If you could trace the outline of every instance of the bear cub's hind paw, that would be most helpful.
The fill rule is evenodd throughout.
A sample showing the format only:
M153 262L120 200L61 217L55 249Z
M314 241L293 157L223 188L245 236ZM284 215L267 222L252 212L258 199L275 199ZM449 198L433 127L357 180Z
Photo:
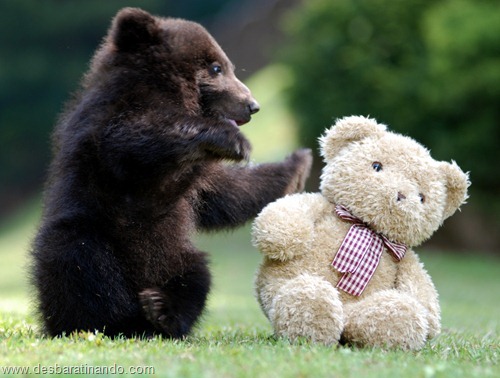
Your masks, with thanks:
M180 338L186 335L189 331L190 327L180 316L176 316L175 309L169 302L160 288L148 288L139 293L139 298L145 317L159 332L168 337L175 338Z

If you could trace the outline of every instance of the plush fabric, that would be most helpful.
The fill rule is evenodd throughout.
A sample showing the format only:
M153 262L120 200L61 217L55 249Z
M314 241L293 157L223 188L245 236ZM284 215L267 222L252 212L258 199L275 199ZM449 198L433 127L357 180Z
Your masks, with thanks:
M253 243L263 253L263 260L256 277L256 295L263 311L271 323L276 334L294 340L301 337L333 346L339 342L360 346L417 350L423 347L426 341L440 332L440 308L436 288L413 249L431 236L467 199L468 176L455 164L433 160L428 150L411 138L388 131L386 127L369 118L353 116L341 119L320 138L321 152L326 164L321 177L320 193L306 193L289 195L265 207L253 224ZM366 287L359 296L349 294L337 286L343 274L333 267L332 263L352 223L339 217L335 210L336 205L341 205L376 233L395 243L404 244L408 249L400 262L389 253L385 244L380 260Z

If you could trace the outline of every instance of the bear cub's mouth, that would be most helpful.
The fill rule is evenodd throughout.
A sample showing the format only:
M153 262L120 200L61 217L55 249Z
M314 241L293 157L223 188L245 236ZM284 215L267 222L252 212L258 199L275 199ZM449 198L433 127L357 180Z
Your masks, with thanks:
M224 117L225 120L233 125L233 126L238 127L243 125L249 122L250 120L251 119L245 120L241 120L233 119L226 117Z

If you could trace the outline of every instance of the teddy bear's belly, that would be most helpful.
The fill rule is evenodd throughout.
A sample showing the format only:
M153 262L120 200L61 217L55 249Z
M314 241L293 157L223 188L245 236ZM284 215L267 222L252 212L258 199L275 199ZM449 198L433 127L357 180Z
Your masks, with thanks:
M336 271L331 265L333 258L331 254L325 255L320 263L309 257L303 256L287 262L282 262L274 260L265 260L258 273L256 279L256 289L257 297L262 308L266 314L273 298L275 297L280 289L287 281L296 277L302 274L318 276L323 278L335 287L342 276L342 274ZM397 264L388 253L384 250L379 264L375 272L367 286L360 297L356 297L340 290L339 291L341 301L345 303L356 301L375 292L395 288L397 272Z
M384 250L377 268L362 294L358 297L353 296L340 290L341 299L344 303L358 300L362 298L383 290L394 289L396 284L397 270L397 264L389 254ZM336 272L335 272L338 278L335 282L335 286L342 275Z

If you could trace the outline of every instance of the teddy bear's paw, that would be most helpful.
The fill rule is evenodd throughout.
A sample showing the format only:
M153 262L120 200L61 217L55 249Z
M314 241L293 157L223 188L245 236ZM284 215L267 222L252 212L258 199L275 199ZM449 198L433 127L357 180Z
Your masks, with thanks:
M428 318L429 326L428 339L431 339L435 337L441 333L441 327L440 316L433 315L429 315Z
M303 274L289 281L281 287L273 301L269 314L269 318L277 335L286 337L293 341L300 338L304 338L327 345L338 344L343 327L343 309L336 289L329 283L320 277Z
M370 296L356 303L346 306L345 311L345 328L342 337L342 341L353 345L369 347L378 347L390 349L419 350L424 346L429 332L428 314L426 309L415 299L410 295L392 290L386 290Z
M315 218L318 214L322 214L325 201L320 194L302 193L298 194L288 195L266 206L254 221L252 231L252 242L265 256L273 260L288 261L309 251L314 237Z

